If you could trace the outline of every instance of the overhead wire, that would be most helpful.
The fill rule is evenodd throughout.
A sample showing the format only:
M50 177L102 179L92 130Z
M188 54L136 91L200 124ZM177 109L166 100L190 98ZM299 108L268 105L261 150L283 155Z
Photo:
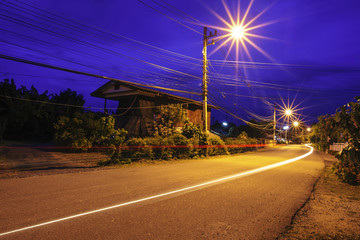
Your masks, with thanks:
M162 68L163 70L165 69L163 68ZM167 70L166 68L165 70Z
M31 8L35 8L37 10L37 13L29 9L26 10L34 12L37 16L41 11L40 15L52 20L57 24L62 23L63 26L68 26L69 24L71 28L77 31L81 30L80 31L84 33L93 32L94 36L100 36L104 35L104 39L109 39L109 36L113 40L124 40L150 48L161 51L168 54L183 58L189 59L189 60L201 62L202 60L182 54L171 51L139 41L110 31L99 27L88 24L81 23L73 19L65 18L61 16L51 12L45 10L40 8L33 4L29 4L23 1L15 0L16 1ZM8 1L9 0L3 0L14 5L18 7L23 7Z
M191 58L192 60L201 61L200 59L193 59ZM217 64L217 62L218 60L211 60L214 61L215 64ZM229 85L229 86L237 86L235 85L236 83L234 83L234 85ZM254 64L252 62L250 62L251 64ZM146 43L143 44L148 45ZM264 63L264 65L266 65L266 63ZM276 67L276 65L272 65ZM131 72L129 74L133 74ZM231 93L227 93L227 94L231 94ZM214 81L214 78L212 79ZM171 83L168 83L168 84L171 84ZM180 86L180 85L177 85L177 86ZM162 2L164 2L163 0ZM239 61L237 61L238 63ZM261 64L263 64L262 62ZM229 66L231 66L230 64ZM199 77L198 79L200 79ZM146 79L147 81L148 79ZM155 1L152 1L155 2ZM260 65L260 62L259 65ZM180 80L180 79L177 79ZM223 83L226 84L226 83ZM231 84L231 83L228 83ZM181 85L184 86L184 85ZM160 50L158 49L158 50ZM202 34L202 33L201 33ZM156 47L155 47L156 48ZM161 51L162 51L162 50ZM166 50L165 50L166 51ZM249 62L248 63L249 63ZM256 64L257 64L257 63ZM233 67L233 66L232 66ZM144 79L145 80L145 79ZM176 84L176 83L175 83ZM261 85L261 84L260 84ZM265 84L266 85L266 84ZM260 98L259 98L260 99ZM265 99L265 98L264 98Z
M139 2L151 9L155 11L169 19L189 29L192 31L202 35L204 34L184 24L169 16L165 14L157 9L153 7L141 0L138 0L138 2Z
M131 82L114 78L110 77L103 76L95 74L83 72L71 69L56 66L48 64L33 61L21 58L14 57L3 54L0 54L0 58L30 64L34 65L62 71L69 72L82 75L100 78L114 81L118 81L137 86L147 87L157 89L167 90L175 92L186 93L194 95L201 95L200 93L185 91L177 89L166 88L157 86L150 85Z

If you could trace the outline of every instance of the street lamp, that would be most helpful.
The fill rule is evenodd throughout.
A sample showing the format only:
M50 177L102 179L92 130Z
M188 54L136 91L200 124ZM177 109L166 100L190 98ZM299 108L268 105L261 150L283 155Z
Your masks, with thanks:
M215 30L214 35L211 31L208 35L208 31L207 27L204 27L203 42L203 52L202 50L203 58L203 111L203 123L204 129L207 134L208 130L208 126L207 107L207 97L208 93L207 86L207 71L208 73L207 66L208 68L207 59L207 46L213 45L216 42L223 39L224 38L229 37L237 41L241 40L241 38L243 38L245 34L245 28L240 25L236 26L234 26L230 29L231 34L227 34L223 36L219 37L215 41L214 37L217 36L217 30ZM209 43L209 40L213 40L211 41Z
M288 128L286 129L285 138L287 144L288 142L288 135L289 121L290 117L292 114L292 110L290 109L285 109L285 114L288 118L287 119L287 123L288 127L287 125Z
M236 26L232 28L231 34L234 39L241 40L239 39L243 38L245 31L243 27L241 26Z

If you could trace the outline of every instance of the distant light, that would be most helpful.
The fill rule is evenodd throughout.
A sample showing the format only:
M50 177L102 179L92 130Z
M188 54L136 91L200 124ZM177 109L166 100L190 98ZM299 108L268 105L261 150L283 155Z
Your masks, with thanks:
M228 123L226 122L221 123L224 125L222 126L228 126Z
M289 126L284 126L283 129L285 130L289 129Z
M289 116L292 114L292 110L290 109L286 109L285 112L286 115Z
M299 122L297 121L296 121L292 124L296 127L299 126Z
M244 34L244 28L241 26L235 26L232 30L231 35L232 33L232 37L235 39L239 39L238 40L242 38L243 38Z
M311 128L307 128L307 131L310 132L311 130Z

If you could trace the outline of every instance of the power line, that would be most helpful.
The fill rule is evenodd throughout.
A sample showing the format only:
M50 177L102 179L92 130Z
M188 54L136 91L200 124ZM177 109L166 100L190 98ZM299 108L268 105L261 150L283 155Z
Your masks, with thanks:
M182 23L169 16L158 10L146 3L140 0L138 0L139 2L153 10L159 13L169 19L189 29L199 34L203 35L202 33Z
M113 81L121 81L121 82L133 85L151 88L159 89L176 92L185 93L195 95L202 95L199 93L186 91L175 89L167 88L156 86L131 82L110 77L103 76L95 74L88 73L70 69L56 66L42 63L28 60L14 57L2 54L0 54L0 58L24 63L39 66L57 70L83 75L93 77L105 79Z

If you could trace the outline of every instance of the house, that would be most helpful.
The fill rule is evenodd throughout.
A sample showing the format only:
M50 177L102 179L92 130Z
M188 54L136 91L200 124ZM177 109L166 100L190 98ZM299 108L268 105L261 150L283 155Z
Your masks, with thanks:
M185 108L187 116L191 122L202 125L202 110L203 106L202 102L197 101L152 89L145 87L135 85L128 82L116 81L110 81L91 93L91 96L105 99L105 104L104 109L106 109L106 100L113 100L118 101L118 107L115 115L116 123L116 128L125 128L130 136L148 136L152 134L152 126L155 119L155 108L158 106L172 104L183 104L183 108ZM218 108L214 106L208 105L208 126L210 126L211 109Z

